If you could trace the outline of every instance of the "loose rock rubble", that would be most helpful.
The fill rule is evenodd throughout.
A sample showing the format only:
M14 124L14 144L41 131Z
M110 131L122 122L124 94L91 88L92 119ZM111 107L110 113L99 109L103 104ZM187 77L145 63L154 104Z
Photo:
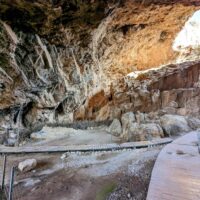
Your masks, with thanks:
M166 114L162 113L161 115L154 113L147 114L145 113L139 113L135 114L132 112L128 112L124 114L123 114L120 120L121 120L121 124L120 123L120 121L115 119L111 125L108 130L110 133L114 135L114 131L119 130L117 136L119 136L127 141L141 141L150 140L157 137L160 138L167 136L176 136L183 133L186 133L192 130L196 130L196 129L200 128L200 120L197 118L178 115ZM121 131L121 126L118 125L122 124L122 129Z

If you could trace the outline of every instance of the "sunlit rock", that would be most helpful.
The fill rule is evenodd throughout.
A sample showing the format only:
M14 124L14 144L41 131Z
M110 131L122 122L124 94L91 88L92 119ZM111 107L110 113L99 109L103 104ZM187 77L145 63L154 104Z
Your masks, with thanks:
M182 30L181 31L177 36L175 40L173 45L173 49L176 51L183 51L189 48L194 49L199 48L200 46L200 37L199 39L200 31L200 10L198 11L196 11L189 19L186 23Z
M25 160L19 163L18 165L18 169L22 172L27 172L34 169L37 165L37 160L35 159L28 159L26 160Z
M189 18L180 32L177 36L173 44L173 50L179 52L179 57L177 58L177 62L181 62L189 60L195 60L199 59L200 55L200 50L199 52L200 46L200 37L199 39L200 31L200 10L198 10Z
M178 135L178 134L191 131L191 129L188 124L188 123L184 117L183 116L173 115L165 115L160 118L162 127L164 130L165 134L169 136L174 135Z

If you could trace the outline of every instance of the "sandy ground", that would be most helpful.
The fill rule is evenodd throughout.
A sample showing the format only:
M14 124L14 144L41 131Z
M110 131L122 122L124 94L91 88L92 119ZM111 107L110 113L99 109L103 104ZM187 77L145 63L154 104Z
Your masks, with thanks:
M120 142L120 139L114 136L113 136L106 131L105 132L105 128L100 129L86 130L76 130L72 128L58 127L53 128L51 127L44 127L42 130L36 133L31 134L31 140L30 140L24 145L29 146L40 146L47 145L51 146L58 145L72 145L93 144L101 144L112 143L116 143Z

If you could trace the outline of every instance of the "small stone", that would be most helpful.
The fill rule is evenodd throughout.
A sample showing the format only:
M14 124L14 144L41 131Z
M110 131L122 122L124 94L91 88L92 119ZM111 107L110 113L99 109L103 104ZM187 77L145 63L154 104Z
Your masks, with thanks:
M63 159L67 158L67 154L65 153L63 154L62 154L61 158L60 156L61 160L65 160Z
M23 172L27 172L34 169L36 167L37 163L36 159L28 159L26 160L25 160L19 163L18 166L19 171Z

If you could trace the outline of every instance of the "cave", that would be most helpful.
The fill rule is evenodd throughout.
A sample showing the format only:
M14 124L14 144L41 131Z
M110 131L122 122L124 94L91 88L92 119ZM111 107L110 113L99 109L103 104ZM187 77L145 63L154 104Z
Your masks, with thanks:
M107 0L14 0L0 0L0 167L0 177L2 181L0 196L3 199L36 200L40 199L57 200L162 200L166 199L174 200L185 199L200 199L196 191L199 191L200 183L198 179L199 170L197 166L200 162L199 156L200 142L200 41L199 37L200 29L200 4L198 0ZM186 182L195 184L193 189ZM192 163L190 168L188 160Z

